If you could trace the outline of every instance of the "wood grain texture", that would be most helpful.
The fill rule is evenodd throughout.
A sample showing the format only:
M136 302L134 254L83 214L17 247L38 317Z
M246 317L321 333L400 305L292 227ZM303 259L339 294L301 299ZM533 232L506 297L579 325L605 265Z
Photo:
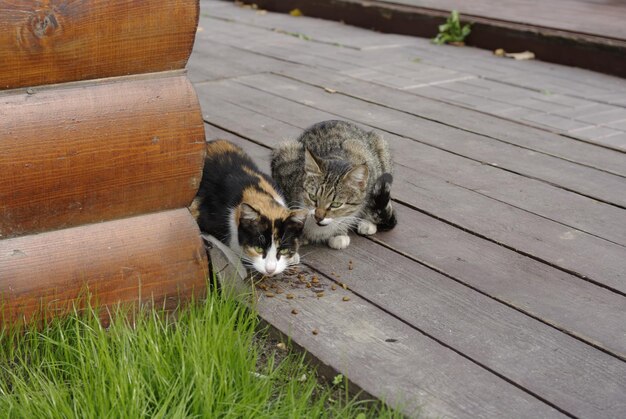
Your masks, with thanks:
M0 292L3 304L2 321L16 321L23 318L30 319L41 307L49 315L60 315L67 312L73 301L89 292L94 302L101 306L108 306L121 302L149 302L172 308L195 292L200 296L205 290L207 271L207 259L197 225L186 208L102 223L94 224L0 241Z
M97 83L85 83L0 96L0 234L3 238L102 221L149 212L184 207L190 203L199 185L204 157L204 131L199 105L193 87L185 76L173 74L168 76L112 79Z
M540 60L579 67L624 77L626 70L623 57L626 46L626 42L621 39L608 38L600 35L588 35L581 33L564 31L558 28L511 22L481 16L477 17L465 16L464 22L472 22L472 32L466 41L470 45L491 50L502 48L508 51L532 50ZM393 2L369 0L258 0L254 2L258 8L287 13L297 7L306 16L345 22L347 24L376 30L382 32L432 38L449 13L449 9L437 10L421 7L403 5ZM620 15L605 14L596 21L614 20L616 27L621 24ZM587 20L587 14L580 14L579 21Z
M421 333L410 325L392 316L351 291L335 286L336 290L331 289L332 281L318 274L319 282L312 289L288 275L265 281L268 286L276 285L285 292L272 298L260 294L258 300L251 303L262 318L297 345L305 348L310 356L324 370L344 374L351 383L367 394L380 398L409 417L465 417L502 418L514 411L519 418L558 418L566 416L529 394ZM214 247L210 252L212 266L224 288L233 290L250 289L249 283L232 284L237 275L227 258ZM311 278L313 272L305 267L302 271L306 278ZM324 291L324 297L316 297L320 289ZM287 299L286 294L292 294L293 298Z
M558 331L471 289L362 237L352 236L352 242L346 250L338 251L327 248L303 249L302 253L309 253L305 261L329 277L340 278L353 292L433 338L463 354L480 365L504 377L533 394L541 395L543 400L575 417L623 417L626 413L626 363Z
M40 1L0 0L0 89L4 89L87 79L180 69L184 67L192 49L199 12L198 0L174 0L170 1L148 0L130 2L125 0L60 0Z
M554 156L566 160L610 172L623 177L626 176L626 167L623 154L536 128L489 115L473 110L451 105L420 95L420 89L406 91L364 81L321 69L312 69L301 66L283 66L278 72L290 78L323 88L329 88L349 96L413 114L417 116L461 129L473 133L490 137L523 148ZM242 52L238 51L240 63Z

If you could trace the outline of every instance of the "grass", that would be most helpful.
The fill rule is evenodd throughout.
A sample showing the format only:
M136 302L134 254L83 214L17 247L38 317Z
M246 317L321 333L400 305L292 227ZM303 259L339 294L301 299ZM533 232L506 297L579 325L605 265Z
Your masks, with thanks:
M302 355L289 352L280 362L267 348L265 331L260 332L257 316L241 304L214 291L205 301L193 303L179 311L175 319L154 311L144 311L130 323L127 316L116 316L107 330L101 326L93 309L50 322L39 330L33 327L21 331L4 329L0 333L0 417L21 418L99 417L116 418L202 417L243 418L351 417L360 419L368 417L401 417L379 403L363 403L349 397L342 378L335 381L339 385L320 385L313 370L305 363Z

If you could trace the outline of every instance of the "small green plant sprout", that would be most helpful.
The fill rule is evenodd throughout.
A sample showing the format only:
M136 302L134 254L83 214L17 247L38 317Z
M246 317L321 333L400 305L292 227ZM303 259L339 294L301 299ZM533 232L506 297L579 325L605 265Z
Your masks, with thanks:
M439 25L439 33L433 40L434 43L440 45L446 43L457 45L464 45L464 40L471 32L470 24L461 25L460 16L457 10L453 10L447 19L445 24Z
M343 375L341 374L339 374L335 376L332 381L333 385L337 385L341 383L342 383L343 379Z

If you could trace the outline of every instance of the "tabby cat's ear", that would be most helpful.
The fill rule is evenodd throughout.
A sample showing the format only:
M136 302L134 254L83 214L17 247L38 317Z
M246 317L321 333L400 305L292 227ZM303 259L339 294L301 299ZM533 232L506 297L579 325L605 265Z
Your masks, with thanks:
M240 204L240 209L239 220L242 221L244 220L249 221L254 221L258 219L259 217L259 212L249 205L245 203Z
M369 175L369 170L366 164L354 166L344 177L344 183L349 186L351 186L360 190L364 190L366 187Z
M309 175L319 176L323 174L318 159L312 154L308 148L305 148L305 172Z

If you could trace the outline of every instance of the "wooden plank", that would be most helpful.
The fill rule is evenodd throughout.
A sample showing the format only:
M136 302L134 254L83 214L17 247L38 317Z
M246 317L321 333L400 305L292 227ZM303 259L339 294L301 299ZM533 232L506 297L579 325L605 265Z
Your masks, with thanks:
M456 71L462 74L500 82L505 89L507 85L525 88L529 94L548 91L552 93L565 95L572 99L581 99L624 106L624 79L597 73L592 75L586 70L574 67L559 66L536 60L525 61L505 60L489 52L468 48L459 48L434 45L429 40L400 35L379 34L379 36L391 36L412 40L411 46L369 51L359 50L358 45L353 45L349 40L362 30L348 26L336 24L332 31L318 24L319 20L306 17L297 18L298 32L306 35L305 39L288 36L280 32L293 17L283 16L279 27L267 27L270 31L244 25L236 26L237 38L230 35L235 25L208 18L202 18L215 23L205 37L220 43L230 45L240 50L245 50L286 60L291 56L301 59L300 52L305 49L316 57L311 66L319 68L335 65L330 62L350 60L353 68L375 72L387 70L394 74L401 73L397 66L411 66L413 70L412 74L402 73L401 78L428 69L444 72ZM243 21L243 14L254 15L254 11L242 10L242 17L237 21Z
M492 138L475 134L425 119L416 120L416 116L342 95L334 95L330 101L328 94L323 89L315 88L273 75L255 75L238 78L237 82L286 98L292 101L328 112L344 118L357 120L385 131L470 158L481 163L493 165L528 177L544 181L571 191L622 207L626 207L626 180L621 177L558 159L548 155L524 152L517 147L501 142ZM415 130L418 123L419 129Z
M622 293L626 293L624 247L617 245L493 199L479 193L455 185L444 179L438 178L416 165L409 167L397 165L394 186L394 196L413 207L523 254L531 256L566 271L594 281ZM295 138L305 127L316 121L327 119L329 115L311 108L301 108L294 102L279 105L269 96L263 98L261 107L251 104L255 100L252 89L244 94L231 89L232 82L221 82L199 86L198 90L203 107L212 111L204 115L206 121L222 127L229 126L244 137L253 138L271 147L275 146L283 139ZM288 123L263 115L275 109L289 109L289 113L282 112L281 119ZM412 157L418 158L420 154L410 153ZM220 88L224 83L229 86ZM395 140L391 140L392 148Z
M508 51L532 50L541 60L572 66L585 68L623 77L626 73L623 57L626 46L626 41L599 36L565 32L554 28L544 28L533 25L504 22L480 16L470 17L467 21L472 22L472 34L465 40L470 45L491 50L502 47ZM261 8L286 13L295 8L299 8L305 16L317 17L344 22L352 25L389 33L403 34L431 38L438 32L438 25L443 23L450 12L375 0L339 0L331 2L324 0L259 0L254 3Z
M421 95L419 89L411 92L394 89L318 69L284 66L279 73L296 80L319 87L335 90L339 93L399 110L421 117L499 140L513 145L551 155L571 162L578 163L625 177L626 171L623 154L616 151L603 148L531 127L456 106L451 106Z
M626 360L626 325L617 313L626 313L626 298L566 273L480 238L397 203L395 207L401 223L400 228L378 234L372 239L427 266L550 325L620 358ZM269 171L270 153L269 149L207 124L206 130L209 138L225 138L241 146L259 165L263 170Z
M553 0L549 4L534 0L505 0L495 4L487 0L475 0L470 3L459 0L394 0L390 3L401 4L444 11L457 10L464 15L479 16L503 21L534 25L578 33L584 33L590 35L598 35L608 38L626 40L626 29L622 23L626 18L626 9L621 5L609 2L588 0ZM384 3L389 1L380 0Z
M214 42L196 42L193 51L187 65L189 79L194 83L234 77L262 72L277 71L285 65L284 61L260 55L256 55L235 50L231 47L218 44Z
M2 104L0 123L0 204L0 234L3 238L168 209L183 207L190 203L199 185L204 155L204 135L202 117L193 86L184 75L175 74L156 77L142 77L111 79L95 83L81 83L46 89L6 92L0 97Z
M199 11L198 0L178 0L165 2L153 0L130 3L124 0L110 0L68 1L55 0L43 2L0 0L0 7L0 61L0 90L19 87L177 69L184 67L193 45Z
M113 306L118 303L141 302L172 309L195 293L198 298L206 291L207 259L197 225L187 209L169 211L10 239L0 240L0 292L3 304L1 321L12 322L30 318L42 308L48 316L61 315L71 310L72 303L91 294L92 302L100 307ZM107 313L103 309L101 318L106 319Z
M301 34L307 37L313 37L317 41L332 45L339 44L343 47L364 50L396 48L402 46L413 46L415 42L413 37L384 34L368 30L345 25L339 25L332 21L317 19L311 24L312 19L290 19L281 14L273 13L264 13L257 11L252 11L244 7L234 7L230 4L203 0L200 5L203 10L202 18L218 19L234 24L238 27L242 25L275 30L292 34Z
M347 249L340 251L320 247L308 252L305 262L331 277L338 278L357 294L429 336L463 354L477 363L500 375L574 417L623 417L626 413L626 363L505 306L452 280L362 237L353 237L353 242Z
M325 295L321 298L294 278L284 276L272 281L285 291L273 298L262 296L252 304L260 317L309 353L319 365L334 373L341 372L355 385L367 393L382 399L391 406L397 406L405 415L433 417L502 417L514 412L520 417L566 417L539 400L426 336L405 323L391 316L352 292L339 287L335 292L330 289L332 282L321 275L315 289L324 290ZM237 276L222 253L212 248L211 259L214 271L221 272L222 283L231 283ZM242 283L234 286L239 289L250 285ZM309 278L311 270L303 270ZM313 335L312 329L317 329L319 334ZM293 299L287 299L286 294L292 294ZM293 309L298 310L298 314L291 314Z
M364 76L352 71L350 77L320 68L294 64L242 49L220 45L217 53L212 52L215 48L215 42L196 42L196 48L204 48L203 53L209 55L204 60L210 59L222 66L230 67L234 71L227 77L263 72L269 70L308 84L335 90L340 93L412 114L517 146L588 166L622 176L626 176L626 167L623 154L618 152L509 120L468 109L449 103L442 103L441 98L432 99L422 94L423 89L408 91L396 89L359 79ZM417 78L422 73L439 74L447 70L442 68L409 61L416 53L407 51L405 60L411 67L402 71ZM190 70L191 77L200 77L210 68L215 67L198 64ZM514 88L506 84L491 82L501 91ZM381 65L372 64L372 72L382 72ZM273 60L275 65L270 67L263 64L267 60ZM237 71L243 62L247 71ZM258 69L254 72L254 63L260 61ZM386 62L390 60L387 54L381 54ZM528 91L527 96L535 93ZM202 60L196 55L196 61ZM564 98L568 102L574 99ZM431 70L423 69L428 66ZM591 105L596 102L587 102ZM514 87L518 90L525 89Z

